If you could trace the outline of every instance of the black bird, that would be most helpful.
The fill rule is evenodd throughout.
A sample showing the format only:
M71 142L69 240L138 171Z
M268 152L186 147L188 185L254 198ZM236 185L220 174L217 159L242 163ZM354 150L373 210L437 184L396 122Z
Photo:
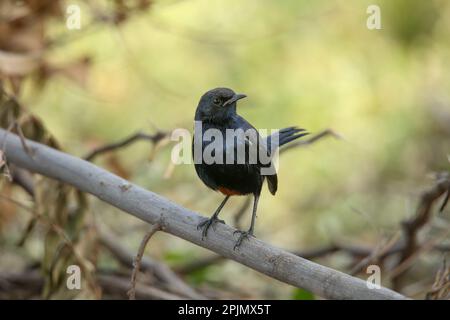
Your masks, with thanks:
M194 155L196 149L201 151L201 161L195 161L195 167L197 174L207 187L224 194L225 198L211 217L198 225L198 229L202 229L202 238L206 237L209 228L216 222L225 222L218 219L218 215L230 197L236 195L246 195L253 194L254 200L251 224L248 231L236 231L240 235L233 249L237 249L244 239L254 235L254 227L258 202L264 180L267 178L269 190L274 196L277 190L277 172L267 175L262 174L262 168L269 168L272 164L262 160L259 155L259 151L270 157L271 146L274 135L264 138L259 135L254 127L236 112L237 101L247 96L243 94L237 94L229 88L215 88L205 93L200 100L195 115L196 124L201 123L201 133L195 129L192 147ZM223 140L223 146L220 148L218 158L223 159L222 163L206 163L202 156L205 149L215 140L205 138L204 133L209 129L217 129ZM289 127L278 131L278 145L271 148L280 147L292 141L308 134L305 130L295 127ZM247 137L240 139L236 137L227 140L226 129L254 130L256 138ZM238 161L239 148L244 143L245 157L244 161ZM258 152L257 161L251 161L252 148L256 143ZM226 163L226 155L232 148L234 153L233 163ZM214 156L216 152L210 152Z

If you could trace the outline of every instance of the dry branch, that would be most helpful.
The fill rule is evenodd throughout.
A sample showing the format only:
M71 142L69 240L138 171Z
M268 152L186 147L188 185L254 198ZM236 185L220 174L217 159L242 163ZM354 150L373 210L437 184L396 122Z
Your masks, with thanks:
M154 234L161 229L160 224L156 224L151 227L151 228L145 235L139 247L139 249L133 263L133 268L131 276L131 287L127 293L127 296L128 294L130 300L135 300L136 298L136 286L137 276L139 272L141 264L141 261L144 254L145 249L149 241Z
M35 268L21 272L4 272L0 273L0 298L7 299L14 297L18 299L34 299L40 296L44 283L44 278L38 269ZM124 297L126 291L129 286L129 279L123 276L98 272L96 278L102 290L103 296L107 298L115 298ZM159 288L143 284L138 284L136 288L137 295L143 299L173 300L178 299L182 299L185 297L168 292Z
M102 274L98 274L97 277L99 283L103 290L120 294L127 291L129 288L130 283L128 278L123 277L119 277L111 275ZM183 299L183 297L167 292L155 287L145 286L141 284L137 284L136 288L136 292L138 296L144 299L172 300L178 300Z
M205 299L207 298L199 294L188 285L179 277L165 264L146 256L141 259L141 270L149 272L163 284L166 289L178 295L191 299ZM133 253L122 245L119 240L114 238L110 233L101 232L99 238L101 244L105 248L123 265L127 267L132 267L132 263L134 258Z
M138 132L122 140L99 147L93 150L87 154L84 158L85 160L92 161L99 155L105 153L113 151L120 148L124 147L133 143L140 140L149 141L154 145L158 144L162 140L167 137L167 133L159 131L152 135Z
M395 287L400 287L400 281L403 274L408 268L404 266L411 266L407 262L417 256L416 252L421 250L421 245L419 242L419 233L429 222L433 216L433 208L437 200L444 196L445 196L444 202L441 206L441 211L445 207L446 195L450 189L450 174L444 172L438 174L435 184L422 192L420 197L418 206L415 215L402 223L403 239L404 246L397 264L394 269L395 272L392 278ZM434 243L430 248L436 245ZM397 271L402 269L402 272Z
M270 245L258 239L252 239L244 243L237 251L233 250L235 241L233 233L236 229L221 224L217 226L216 231L209 234L207 239L203 240L197 229L198 222L202 221L202 217L196 213L182 207L155 193L148 191L86 161L31 141L27 140L27 146L33 150L33 158L23 149L19 137L11 133L7 135L5 129L0 129L0 144L5 146L5 153L7 160L21 167L71 185L84 192L90 193L110 204L151 224L159 223L164 231L210 250L283 282L308 290L321 297L331 299L405 299L402 295L386 288L374 289L369 289L365 281L321 265L312 262Z

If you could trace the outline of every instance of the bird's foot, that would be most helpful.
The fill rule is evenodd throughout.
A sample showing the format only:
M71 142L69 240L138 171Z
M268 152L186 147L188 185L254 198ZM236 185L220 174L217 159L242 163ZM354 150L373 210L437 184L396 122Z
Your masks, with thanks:
M236 233L240 234L240 235L234 246L233 250L236 250L241 245L243 240L245 239L249 239L250 237L254 237L253 232L252 230L245 231L237 230L232 234L236 234Z
M206 218L205 220L198 224L197 229L197 230L202 229L202 239L203 241L205 237L206 238L208 230L212 225L214 232L215 230L214 224L217 223L221 223L225 224L225 221L217 218L216 217L212 217L210 218Z

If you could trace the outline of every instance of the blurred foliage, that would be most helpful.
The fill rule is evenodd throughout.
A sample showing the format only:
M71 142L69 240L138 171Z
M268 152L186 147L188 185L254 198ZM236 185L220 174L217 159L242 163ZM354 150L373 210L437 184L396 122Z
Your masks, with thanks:
M413 214L417 192L430 182L429 173L449 169L450 123L450 2L443 0L380 0L382 30L366 29L367 7L372 1L239 0L69 1L81 7L81 30L67 30L64 22L66 1L29 1L18 9L9 0L0 3L0 79L11 94L19 97L25 111L21 111L15 99L2 100L1 126L8 127L13 119L17 120L26 136L80 156L103 144L119 140L137 131L169 130L179 127L191 128L195 108L199 98L206 90L219 86L230 87L249 96L239 107L239 112L259 128L278 128L297 124L314 133L330 127L343 136L343 140L328 139L306 148L288 152L280 159L279 192L273 198L264 190L255 234L260 238L292 250L315 247L334 241L372 245L396 232L400 221ZM130 248L137 248L146 227L140 222L98 201L90 201L72 189L44 179L38 183L39 196L36 210L61 225L82 256L91 273L97 263L89 226L96 224L105 225L119 235ZM208 216L219 203L221 196L206 189L196 177L193 166L185 165L173 168L170 164L170 146L161 147L149 162L151 146L144 141L99 158L97 163L149 189ZM61 253L61 267L74 259L73 252L63 250L64 241L52 231L37 230L23 248L17 249L13 244L26 227L26 214L18 208L15 219L5 218L11 204L3 200L0 204L0 252L21 250L20 256L43 260L43 268L57 268L56 251ZM191 281L197 285L223 286L244 296L307 299L309 292L286 288L231 262L214 266L192 276ZM150 242L148 252L175 265L203 257L206 251L163 234ZM228 223L244 199L233 199L222 213ZM11 190L2 180L2 193L23 200L28 198L18 189ZM321 262L342 269L347 261L341 257L330 257ZM48 273L48 285L61 283L62 271ZM419 263L427 270L439 263L440 255ZM0 270L21 264L1 259ZM425 272L431 284L435 274ZM245 277L245 284L235 282ZM443 217L448 220L448 208ZM44 252L41 258L35 252Z
M292 298L296 300L314 300L314 295L310 292L307 291L303 289L296 288L293 293Z

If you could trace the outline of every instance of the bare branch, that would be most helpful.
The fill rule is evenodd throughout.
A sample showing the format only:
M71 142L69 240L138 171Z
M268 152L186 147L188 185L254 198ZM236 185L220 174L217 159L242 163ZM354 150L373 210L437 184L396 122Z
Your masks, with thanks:
M354 266L350 272L350 274L355 275L365 269L369 265L379 261L383 261L389 254L389 253L400 252L395 250L399 239L402 233L398 232L386 243L382 243L381 245L375 247L367 256Z
M0 151L0 166L1 174L7 177L9 181L13 181L13 177L12 176L11 171L6 160L4 153L1 149Z
M431 290L426 294L426 299L450 299L450 266L448 266L445 259L444 259L441 267L436 274L435 281L432 286Z
M412 256L416 254L415 253L420 247L418 243L418 233L432 218L433 207L436 201L450 189L450 174L445 172L438 174L436 183L422 192L416 212L414 216L408 220L404 221L402 225L403 229L403 236L404 248L395 269L403 271L401 272L397 272L393 278L394 284L395 282L398 287L399 279L403 272L408 269L403 267L409 265L408 263L404 263ZM402 269L398 267L402 265Z
M7 293L6 297L15 296L13 291L19 291L19 294L16 294L18 299L29 298L35 298L39 296L44 285L44 279L38 269L34 268L33 269L20 272L4 272L0 273L0 297L4 297L2 294ZM96 277L98 279L98 283L101 287L103 295L107 295L117 297L124 297L129 285L129 279L123 276L116 275L97 272ZM142 284L138 284L136 288L136 292L139 297L143 299L149 299L170 300L183 299L183 297L173 294L152 286ZM22 297L25 293L26 297Z
M129 288L129 280L123 277L119 277L111 275L102 274L98 274L97 277L99 283L103 290L119 293L126 292ZM183 297L164 291L158 288L143 285L139 283L136 288L136 292L138 296L144 299L174 300L179 300L183 299Z
M23 147L27 152L30 156L33 156L32 151L28 146L26 142L24 134L21 127L17 121L16 120L13 122L15 130L17 131L18 135L19 136Z
M446 195L443 202L442 203L439 211L442 212L443 212L449 200L450 196L450 188L449 188L446 193Z
M442 234L435 238L431 239L423 244L417 247L412 254L408 256L408 258L404 260L393 269L390 273L392 278L395 279L409 268L418 257L423 253L429 251L435 247L439 243L447 239L450 233L450 229L448 229L442 233ZM406 246L405 249L409 249ZM401 252L404 253L404 251Z
M131 287L127 293L127 296L128 294L130 300L135 300L136 290L136 285L137 275L139 272L140 267L142 258L144 254L145 249L148 242L155 233L161 229L161 227L158 223L154 225L153 225L143 238L138 250L138 252L134 260L133 265L134 266L132 271L131 278Z
M207 239L203 240L197 229L198 223L202 220L201 216L170 201L159 195L135 185L88 162L40 144L27 140L27 144L34 152L34 156L30 157L24 150L18 136L13 134L5 135L6 131L0 128L0 146L4 142L6 156L8 161L26 169L69 184L84 192L90 193L102 200L151 224L159 223L163 231L171 234L213 251L221 255L238 262L278 280L310 291L319 296L330 299L405 299L405 297L391 290L384 288L374 290L368 288L365 281L307 260L275 247L258 239L253 238L240 247L237 251L233 250L235 240L233 234L235 229L229 226L221 224L217 226L216 231L208 235Z
M162 284L166 289L179 295L192 299L205 299L207 298L199 294L188 285L179 277L165 264L151 258L147 256L142 258L141 263L141 270L151 272ZM132 267L132 263L134 258L132 253L108 232L101 232L99 238L100 242L109 252L115 256L120 263L127 267Z
M154 145L155 145L167 137L168 133L159 131L152 135L146 134L140 132L136 133L124 139L117 142L105 145L95 149L88 153L84 158L85 160L89 161L93 161L98 155L118 149L126 146L134 142L141 140L150 141Z

